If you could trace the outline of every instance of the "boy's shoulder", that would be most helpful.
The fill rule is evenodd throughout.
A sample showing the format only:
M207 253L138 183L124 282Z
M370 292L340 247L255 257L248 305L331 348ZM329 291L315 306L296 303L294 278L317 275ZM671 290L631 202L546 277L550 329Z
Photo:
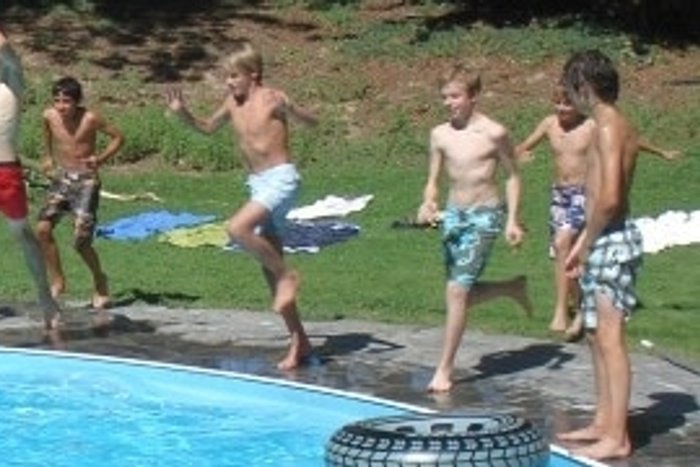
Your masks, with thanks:
M508 135L509 132L505 125L491 117L482 113L480 113L476 122L480 131L482 131L487 134L492 138L496 139L500 139Z

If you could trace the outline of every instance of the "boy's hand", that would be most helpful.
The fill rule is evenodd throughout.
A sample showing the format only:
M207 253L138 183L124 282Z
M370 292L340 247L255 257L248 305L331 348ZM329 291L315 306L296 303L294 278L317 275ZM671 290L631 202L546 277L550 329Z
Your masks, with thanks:
M182 96L182 91L177 88L169 88L166 92L166 100L168 108L171 112L177 113L181 111L184 107L184 100Z
M522 242L524 238L525 233L523 227L516 222L510 222L506 225L505 234L506 240L510 245L514 247L518 247Z
M430 201L425 201L419 208L416 221L420 224L428 224L434 226L439 222L439 212L437 207L437 203Z
M682 152L678 150L667 150L662 153L664 159L668 160L669 161L675 161L679 160L682 156Z
M46 178L53 179L55 175L55 169L53 160L50 158L45 158L41 161L40 168L41 172Z
M93 155L92 155L85 159L85 164L88 169L95 171L98 169L101 164L100 160L97 156Z

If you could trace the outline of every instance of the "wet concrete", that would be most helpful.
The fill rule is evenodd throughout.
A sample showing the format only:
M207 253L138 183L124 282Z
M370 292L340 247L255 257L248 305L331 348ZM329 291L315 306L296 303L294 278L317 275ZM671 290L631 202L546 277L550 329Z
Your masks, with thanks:
M52 339L43 339L38 311L23 304L0 305L0 344L7 346L49 348L177 363L287 379L373 395L443 411L486 410L516 413L537 423L550 439L554 432L581 426L588 418L594 403L592 372L587 349L582 345L543 341L513 336L498 336L469 331L458 357L458 383L451 395L431 396L424 391L440 351L441 329L344 320L306 323L316 351L310 365L293 372L280 372L275 367L287 344L285 332L278 317L270 313L222 310L185 310L133 303L113 310L109 329L95 329L92 313L85 309L73 308L68 311L65 329ZM630 422L635 452L631 459L610 464L616 466L700 466L700 377L691 365L687 367L637 352L633 356L634 381Z

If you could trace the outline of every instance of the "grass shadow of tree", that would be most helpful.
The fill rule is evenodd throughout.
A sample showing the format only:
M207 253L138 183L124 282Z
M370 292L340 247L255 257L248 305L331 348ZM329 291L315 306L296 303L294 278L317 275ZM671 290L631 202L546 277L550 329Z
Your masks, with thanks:
M238 33L230 28L231 20L242 20L294 31L310 31L316 27L310 23L282 20L260 0L247 1L237 0L202 0L195 2L180 0L165 2L143 2L139 0L127 0L115 2L105 0L92 2L92 12L79 11L72 1L47 2L26 0L11 0L0 7L0 14L6 14L11 21L20 24L29 37L28 46L32 51L43 53L59 64L66 65L73 64L81 58L117 75L130 67L144 71L146 82L164 83L182 80L200 80L205 71L212 68Z

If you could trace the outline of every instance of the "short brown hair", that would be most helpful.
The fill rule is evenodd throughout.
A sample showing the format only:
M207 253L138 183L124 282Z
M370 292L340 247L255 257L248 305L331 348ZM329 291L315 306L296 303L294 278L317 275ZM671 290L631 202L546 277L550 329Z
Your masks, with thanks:
M250 41L242 38L234 43L229 54L224 62L224 67L230 70L235 69L251 74L256 74L258 79L261 80L263 73L263 64L262 55L255 49Z
M478 94L481 90L481 80L480 73L462 64L456 64L449 70L442 75L439 81L440 87L443 87L449 83L455 82L463 84L467 93L472 96Z

